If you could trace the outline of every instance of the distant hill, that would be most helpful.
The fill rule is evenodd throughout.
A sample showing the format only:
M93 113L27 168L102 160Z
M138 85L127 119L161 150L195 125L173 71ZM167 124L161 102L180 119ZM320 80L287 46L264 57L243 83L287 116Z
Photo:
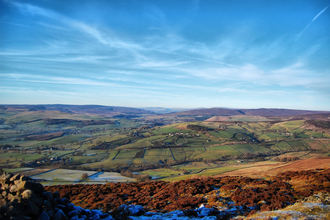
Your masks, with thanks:
M155 116L149 116L154 119L158 118L158 119L162 118L173 117L185 117L189 116L198 117L202 117L225 116L234 116L239 115L252 116L275 117L294 116L298 115L301 116L305 115L314 114L314 115L319 114L330 113L329 111L316 111L302 110L280 109L263 108L257 109L238 109L218 108L209 108L205 109L196 109L192 110L166 114Z
M189 108L172 108L156 107L143 107L145 108L140 108L148 111L150 111L160 114L165 114L179 112L193 110Z
M154 112L146 110L136 108L124 107L113 106L91 105L68 105L54 104L49 105L0 105L0 109L18 110L33 111L58 111L70 113L83 114L93 114L106 116L127 115L133 116L150 115L155 114Z

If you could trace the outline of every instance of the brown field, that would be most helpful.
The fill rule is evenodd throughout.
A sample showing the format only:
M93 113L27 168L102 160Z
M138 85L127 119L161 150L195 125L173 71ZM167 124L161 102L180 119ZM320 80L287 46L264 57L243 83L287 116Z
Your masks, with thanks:
M319 140L305 140L306 143L313 149L320 150L324 149L324 145L322 143L321 144Z
M228 172L218 176L246 176L251 177L260 176L275 175L278 173L289 171L297 171L317 169L323 169L330 168L330 157L315 157L311 158L292 162L272 164L258 165L251 167L241 169L234 171Z
M301 160L290 163L288 163L288 165L276 168L271 170L267 172L267 174L271 174L273 175L282 172L291 171L295 171L310 170L315 169L330 168L330 157L313 157L315 158L304 159L306 160Z
M268 171L282 166L286 166L287 163L279 163L275 164L272 164L258 165L250 167L237 170L229 172L219 175L220 176L243 176L254 177L262 175L260 174Z

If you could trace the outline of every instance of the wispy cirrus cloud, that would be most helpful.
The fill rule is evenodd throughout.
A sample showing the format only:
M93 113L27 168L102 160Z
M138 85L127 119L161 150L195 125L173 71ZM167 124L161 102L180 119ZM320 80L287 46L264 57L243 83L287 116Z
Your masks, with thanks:
M198 70L189 70L190 73L196 76L201 77L206 79L222 81L233 81L245 83L259 84L264 85L293 86L317 87L320 86L329 85L330 79L326 79L319 77L314 77L318 74L311 71L306 70L305 66L301 63L297 63L283 68L265 71L252 64L248 64L240 67L224 68L214 68Z
M96 28L82 22L74 20L58 13L50 10L33 5L10 0L6 0L7 3L15 7L16 7L24 13L46 17L57 21L62 23L62 25L69 26L79 31L92 37L100 43L108 46L116 48L133 49L144 49L139 46L141 45L131 43L124 41L122 41L114 36L114 35L108 28L106 35L100 31Z
M303 34L315 20L323 13L328 9L329 5L327 6L318 13L312 20L303 30L298 36L299 39Z

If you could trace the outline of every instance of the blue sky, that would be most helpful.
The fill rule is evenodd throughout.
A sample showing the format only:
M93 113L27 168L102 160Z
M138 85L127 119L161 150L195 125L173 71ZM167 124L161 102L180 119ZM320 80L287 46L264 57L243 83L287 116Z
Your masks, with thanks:
M0 0L0 104L94 104L135 107L181 107L186 108L207 107L258 108L281 108L323 110L330 110L330 0L273 0L234 0L230 1L218 0L193 1L161 0L146 1L128 0L70 0L66 1L44 0Z

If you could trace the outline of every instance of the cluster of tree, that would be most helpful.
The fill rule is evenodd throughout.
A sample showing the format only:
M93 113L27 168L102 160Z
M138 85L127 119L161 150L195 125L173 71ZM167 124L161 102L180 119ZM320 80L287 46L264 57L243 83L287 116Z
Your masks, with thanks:
M26 140L33 140L42 141L49 140L55 138L60 137L64 135L64 132L55 132L53 133L46 134L40 135L31 135L24 138Z
M151 176L150 176L146 174L136 174L129 170L123 170L119 173L123 176L124 176L137 179L137 181L142 182L146 182L151 180L152 179Z
M197 131L207 131L211 129L208 128L203 126L191 124L190 124L186 127L189 129Z
M96 125L114 124L115 124L115 121L109 120L81 120L63 119L54 119L47 118L43 119L43 120L46 125L67 124L72 123L74 123L73 122L82 124L83 126Z
M280 162L287 162L292 161L299 160L299 157L286 157L278 158L280 157L275 157L274 160Z

